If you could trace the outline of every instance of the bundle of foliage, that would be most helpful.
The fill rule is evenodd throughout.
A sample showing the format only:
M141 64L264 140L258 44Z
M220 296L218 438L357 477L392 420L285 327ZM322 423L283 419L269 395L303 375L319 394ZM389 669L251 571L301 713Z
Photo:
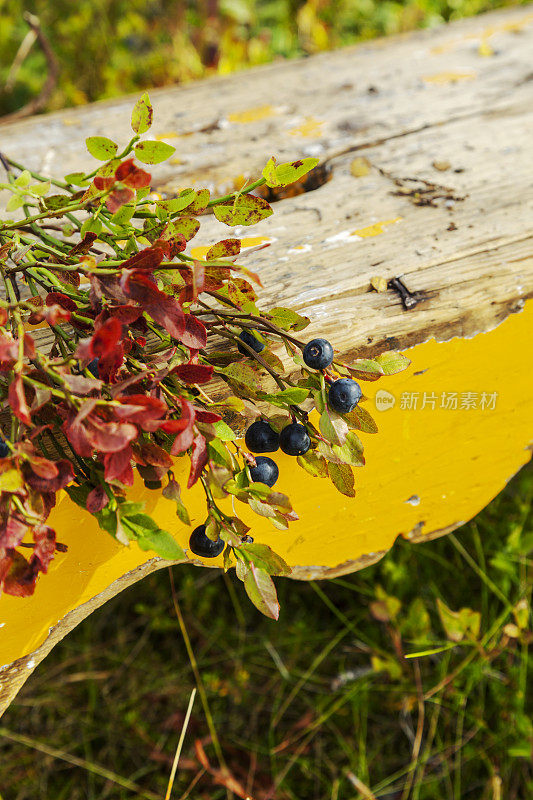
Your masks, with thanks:
M252 283L261 284L258 276L237 263L242 242L234 237L214 243L202 261L184 252L201 225L198 216L212 211L219 221L230 226L249 226L273 214L269 203L251 192L263 184L275 189L299 179L318 164L315 158L278 165L271 157L258 180L229 195L211 200L208 190L185 189L175 198L156 201L150 193L150 174L133 160L150 165L167 159L175 149L163 142L141 138L151 125L153 111L146 93L133 108L133 138L121 152L111 139L99 136L87 139L88 152L104 163L88 174L78 172L50 182L1 155L9 180L0 187L12 192L6 210L23 212L16 221L0 220L0 269L6 298L0 301L0 396L10 418L4 429L0 466L0 586L6 593L23 596L33 593L39 572L45 572L59 545L47 520L59 489L96 517L101 527L126 546L133 542L168 559L186 559L184 550L125 494L137 471L147 486L176 501L177 516L186 525L190 521L173 470L176 457L189 459L188 489L200 480L206 495L206 521L191 534L190 551L207 558L224 553L225 570L234 565L252 601L265 613L277 617L279 608L270 574L290 573L290 567L265 544L254 543L247 525L234 513L223 511L219 501L231 495L283 531L297 516L287 496L272 489L278 475L274 459L253 453L275 452L279 447L311 475L330 479L344 495L354 496L353 466L364 465L363 446L356 431L378 431L370 415L358 405L363 396L357 380L374 380L406 367L406 357L389 353L347 365L336 359L331 344L322 338L305 343L295 336L310 320L284 307L260 310ZM46 347L29 332L34 325L48 326L52 340ZM236 434L246 427L246 450L239 445ZM291 369L274 350L282 344ZM28 560L21 552L21 546L34 549ZM230 390L221 392L216 379Z

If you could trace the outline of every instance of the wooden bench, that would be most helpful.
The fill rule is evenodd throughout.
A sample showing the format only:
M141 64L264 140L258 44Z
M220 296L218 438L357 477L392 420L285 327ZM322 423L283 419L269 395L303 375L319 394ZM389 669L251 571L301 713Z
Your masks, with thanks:
M399 534L419 543L448 532L475 516L530 457L533 405L529 358L533 314L533 242L531 237L533 93L532 89L533 9L522 7L412 34L150 94L156 111L154 133L177 147L176 158L154 170L154 185L161 193L203 184L222 194L243 176L254 176L273 153L282 161L314 154L327 162L329 179L314 190L276 202L274 215L251 230L235 231L248 245L269 241L270 247L253 254L247 262L262 275L264 304L289 306L313 318L306 335L325 335L348 358L394 349L406 351L412 367L382 383L366 384L367 406L379 423L379 435L364 435L367 466L356 473L356 499L341 497L328 482L311 478L280 457L280 490L289 492L301 519L282 534L254 517L255 540L269 542L292 566L297 579L326 578L354 571L381 558ZM69 551L58 556L32 598L0 597L0 710L6 707L37 664L66 633L111 596L167 563L132 547L128 551L98 530L91 518L64 498L53 513L53 522ZM128 140L131 97L0 126L1 150L42 173L60 175L87 167L84 137L113 131L117 140ZM147 500L147 510L185 546L189 531L178 522L170 502L136 485L133 494ZM194 243L195 253L228 233L210 216ZM195 487L186 500L195 524L203 520L203 501ZM400 277L409 294L399 284L379 293L373 288Z

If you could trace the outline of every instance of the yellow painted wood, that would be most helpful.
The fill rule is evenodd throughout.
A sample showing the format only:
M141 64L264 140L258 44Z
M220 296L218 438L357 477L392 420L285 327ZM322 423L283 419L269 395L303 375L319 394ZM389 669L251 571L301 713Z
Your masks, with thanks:
M496 329L469 339L456 339L441 344L432 340L405 351L413 362L407 371L365 386L366 408L374 415L381 431L376 435L361 434L368 464L356 471L357 496L353 499L341 497L327 480L312 478L295 465L293 458L276 453L280 469L279 490L289 493L301 520L291 524L288 532L280 532L238 503L238 513L253 526L255 541L268 543L295 568L295 577L310 578L353 571L387 551L399 534L422 541L467 521L489 502L530 456L532 407L531 374L525 363L521 342L530 341L533 330L533 301L520 313L512 315ZM22 600L4 595L0 600L0 665L32 652L46 639L50 628L70 611L95 597L120 577L151 558L134 545L125 549L100 530L92 517L77 506L64 494L49 520L69 549L67 554L57 554L48 575L39 581L34 597ZM186 548L190 529L177 521L173 503L137 482L130 493L132 499L146 501L146 510ZM183 494L194 526L204 520L205 504L202 488L196 487ZM495 409L460 408L463 393L474 393L477 403L496 392ZM384 412L376 409L376 392L391 394L396 402ZM458 408L440 408L442 393L458 395ZM188 458L177 462L177 479L186 475ZM413 393L418 393L418 409L404 408L406 398L412 403ZM220 567L222 558L205 562Z

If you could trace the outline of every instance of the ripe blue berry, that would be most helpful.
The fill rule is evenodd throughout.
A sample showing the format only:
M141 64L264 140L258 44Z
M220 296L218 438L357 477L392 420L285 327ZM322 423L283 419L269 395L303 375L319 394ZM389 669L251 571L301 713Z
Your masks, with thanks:
M328 402L331 409L339 413L346 413L352 411L358 403L361 398L362 394L361 388L357 382L348 378L343 378L336 381L330 385L328 396Z
M246 544L253 543L254 541L253 537L250 536L250 535L246 535L242 537L241 542L242 544Z
M256 420L247 430L245 436L245 442L248 449L252 452L257 453L274 452L278 450L279 446L279 437L276 431L272 429L268 422L261 420Z
M326 339L320 338L316 338L307 343L303 351L303 360L308 367L319 370L325 369L332 363L334 354L332 345Z
M271 487L276 483L279 475L279 470L277 465L271 458L264 456L258 456L256 459L256 466L249 468L250 475L253 482L259 482Z
M206 525L199 525L192 533L189 542L190 550L197 555L206 558L214 558L221 554L225 546L224 540L220 538L216 541L211 540L206 534Z
M0 458L5 458L10 455L11 451L9 447L5 441L1 436L0 438Z
M256 353L260 353L265 347L265 345L255 337L247 330L243 330L239 336L239 339L253 349ZM250 356L250 352L239 344L237 346L238 351L244 355Z
M157 489L161 488L162 484L162 482L161 481L149 480L145 480L144 483L146 488L153 490L153 489Z
M98 379L99 377L98 360L99 359L95 358L87 365L87 369L94 377Z
M291 423L282 430L280 436L280 447L285 454L296 456L305 454L309 450L311 443L309 435L304 425L297 423Z

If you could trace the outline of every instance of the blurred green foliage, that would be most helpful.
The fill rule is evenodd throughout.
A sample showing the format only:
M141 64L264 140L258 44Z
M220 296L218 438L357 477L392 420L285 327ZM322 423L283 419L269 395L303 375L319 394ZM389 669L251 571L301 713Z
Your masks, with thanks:
M37 15L60 65L59 81L47 106L49 110L137 91L143 88L189 81L215 72L226 73L248 66L267 62L277 57L293 57L375 37L423 27L503 6L520 4L520 0L336 0L139 0L4 0L0 6L0 115L16 110L40 93L47 70L46 60L38 44L34 43L18 67L13 67L19 49L29 30L23 15L26 10Z

